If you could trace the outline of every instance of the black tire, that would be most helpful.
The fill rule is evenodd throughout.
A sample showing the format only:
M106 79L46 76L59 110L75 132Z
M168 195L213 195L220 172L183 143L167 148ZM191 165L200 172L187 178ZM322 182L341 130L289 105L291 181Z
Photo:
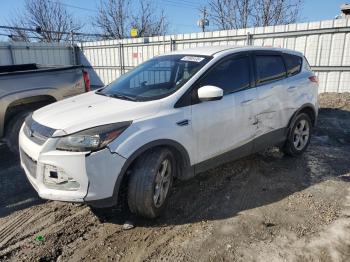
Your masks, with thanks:
M161 148L149 151L148 151L137 159L130 176L128 187L128 205L131 212L137 215L149 218L154 218L159 216L165 205L171 190L172 182L176 172L175 159L173 154L168 148ZM157 187L156 177L159 182L163 168L166 168L166 178L162 179L161 187ZM166 187L164 182L164 188L162 183L169 179L168 189L162 195L160 188L164 189ZM156 201L156 197L159 193L159 201ZM170 171L167 169L170 164Z
M303 113L300 113L295 119L290 130L289 129L287 140L283 148L282 148L285 153L291 156L297 156L302 154L307 148L310 142L312 131L312 123L310 118L307 114ZM306 123L305 126L307 125L309 130L309 133L307 137L303 135L303 143L300 142L300 146L296 146L297 141L298 141L296 137L298 135L296 134L295 134L297 127L298 129L297 133L301 127L303 122Z
M5 141L10 151L17 155L19 155L19 143L18 138L21 127L25 119L31 112L32 111L24 111L15 115L10 119L6 125L5 132Z

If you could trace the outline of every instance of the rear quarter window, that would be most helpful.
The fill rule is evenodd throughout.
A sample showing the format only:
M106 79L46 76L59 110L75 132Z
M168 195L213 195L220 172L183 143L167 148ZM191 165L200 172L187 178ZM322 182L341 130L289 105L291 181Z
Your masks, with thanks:
M301 71L302 65L302 57L296 55L288 54L284 54L284 58L287 70L287 76L293 76L297 74Z
M303 60L303 68L308 71L312 71L312 70L308 61L304 55Z

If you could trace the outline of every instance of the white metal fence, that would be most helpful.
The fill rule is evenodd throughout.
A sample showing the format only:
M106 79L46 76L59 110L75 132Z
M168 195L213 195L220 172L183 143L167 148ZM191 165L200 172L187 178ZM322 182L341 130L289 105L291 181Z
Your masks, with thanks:
M76 62L74 57L73 49L69 46L64 45L60 44L48 43L36 43L14 42L0 42L0 65L8 65L30 63L34 63L50 65L72 65Z
M244 45L249 44L259 46L272 46L293 49L304 53L320 81L320 92L350 92L350 19L331 20L294 24L233 30L186 34L171 35L136 39L112 40L86 43L81 44L81 62L95 71L97 75L92 80L96 85L109 83L128 70L151 57L171 51L201 46L222 45Z
M83 43L79 45L80 51L67 45L42 43L18 43L0 42L0 65L31 63L62 65L68 65L80 63L87 67L90 72L92 85L99 86L109 83L125 72L151 57L171 51L201 46L224 45L249 45L282 47L300 51L304 53L320 81L320 92L350 92L350 19L325 20L324 21L254 28L200 33L182 34L133 39L113 40Z

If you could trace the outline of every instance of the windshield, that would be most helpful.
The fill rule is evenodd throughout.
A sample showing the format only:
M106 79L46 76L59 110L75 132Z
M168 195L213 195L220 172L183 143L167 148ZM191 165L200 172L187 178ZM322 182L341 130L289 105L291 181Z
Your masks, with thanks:
M158 99L165 97L173 93L181 87L185 83L210 60L210 57L204 56L180 55L169 55L154 58L145 62L122 76L104 88L97 91L98 94L134 101L146 101Z

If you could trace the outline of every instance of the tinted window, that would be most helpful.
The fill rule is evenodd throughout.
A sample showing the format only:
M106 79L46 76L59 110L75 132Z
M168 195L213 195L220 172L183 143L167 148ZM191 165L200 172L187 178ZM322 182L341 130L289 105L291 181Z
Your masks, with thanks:
M285 62L287 68L287 72L288 76L292 76L297 74L300 72L302 64L302 58L298 56L289 54L284 54Z
M256 61L256 65L257 75L258 84L263 84L267 83L284 78L286 75L284 63L282 57L277 55L273 56L274 55L257 55L255 61Z
M200 86L211 85L219 87L224 90L224 94L228 94L233 92L239 90L249 87L250 82L249 75L249 61L248 57L243 57L239 58L234 58L225 60L216 65L202 80Z

